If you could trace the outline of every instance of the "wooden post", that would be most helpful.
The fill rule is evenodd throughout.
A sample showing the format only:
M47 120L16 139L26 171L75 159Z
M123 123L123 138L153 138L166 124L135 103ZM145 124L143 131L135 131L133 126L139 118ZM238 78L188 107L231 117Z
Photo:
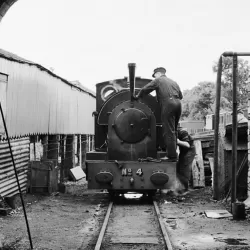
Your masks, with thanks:
M34 140L33 144L34 150L34 161L36 161L36 137L38 136L34 136Z
M58 159L58 136L56 135L49 135L48 138L48 146L47 159L52 159L57 161Z
M194 188L199 187L205 187L205 181L204 170L204 166L202 152L201 142L200 140L196 140L195 139L194 144L196 151L196 155L192 165L193 186Z
M88 147L88 151L87 152L91 151L90 150L90 137L91 136L87 135L87 139Z
M86 171L85 167L86 168L84 163L86 158L87 144L87 137L86 135L82 135L81 138L81 146L82 162L82 167L84 171Z
M248 174L247 183L248 197L246 201L244 202L249 208L250 206L250 87L248 83Z
M78 135L78 154L79 164L82 169L82 144L81 141L82 143L81 136L81 135Z
M250 87L248 83L248 183L247 181L248 185L248 193L249 205L250 203Z
M212 174L212 188L214 188L214 158L212 157L208 157L211 170Z
M75 159L76 153L76 137L74 134L73 137L72 147L73 155L72 153L73 161L73 167L77 166L76 165L76 161Z
M67 178L68 178L70 173L69 170L75 166L74 164L75 160L75 154L74 139L74 135L67 135L66 142L66 148L64 166L64 177Z
M60 144L60 151L61 159L60 174L60 183L62 184L64 181L65 176L64 174L65 158L65 149L66 139L66 135L62 135L61 137Z
M46 135L42 138L43 150L43 154L42 159L45 160L47 159L48 145L48 135Z

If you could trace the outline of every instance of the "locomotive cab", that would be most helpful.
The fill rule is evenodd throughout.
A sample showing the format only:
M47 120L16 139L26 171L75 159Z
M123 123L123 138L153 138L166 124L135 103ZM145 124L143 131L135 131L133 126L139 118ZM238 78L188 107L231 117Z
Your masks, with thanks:
M130 191L141 192L153 192L158 189L175 188L176 172L176 162L163 162L159 159L167 154L160 149L164 147L161 129L160 108L155 97L151 95L146 96L138 101L133 98L136 93L151 80L145 79L135 78L135 64L129 64L129 82L127 78L97 84L96 99L97 103L95 115L95 151L88 152L86 156L87 177L89 189L105 189L122 193Z

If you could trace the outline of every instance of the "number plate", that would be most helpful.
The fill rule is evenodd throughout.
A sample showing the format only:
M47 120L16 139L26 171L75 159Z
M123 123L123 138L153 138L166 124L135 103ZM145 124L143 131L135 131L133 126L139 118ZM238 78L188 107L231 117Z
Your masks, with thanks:
M123 168L122 171L122 176L132 176L132 169L130 168ZM136 171L136 175L142 176L143 174L142 168L140 168Z
M136 172L137 175L142 176L143 174L142 169L140 167Z

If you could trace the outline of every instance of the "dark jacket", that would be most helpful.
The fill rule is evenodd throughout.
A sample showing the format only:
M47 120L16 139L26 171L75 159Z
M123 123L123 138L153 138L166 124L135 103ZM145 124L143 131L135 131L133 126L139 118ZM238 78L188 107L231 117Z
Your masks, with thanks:
M183 97L182 93L178 84L174 81L164 75L160 77L153 80L143 87L140 91L138 95L138 97L143 97L143 96L148 94L154 90L156 90L157 98L159 102L161 107L163 106L163 103L169 99L173 98L180 99L180 101Z
M190 148L188 148L180 146L179 148L180 152L179 157L179 164L181 164L184 166L190 164L193 160L196 154L195 146L194 145L192 135L191 137L187 131L182 129L178 129L178 139L182 141L188 142L190 146Z
M178 129L178 136L177 138L182 141L188 142L190 146L190 148L182 147L180 147L180 154L186 155L185 154L189 151L190 151L191 148L193 148L193 139L186 130L180 129Z

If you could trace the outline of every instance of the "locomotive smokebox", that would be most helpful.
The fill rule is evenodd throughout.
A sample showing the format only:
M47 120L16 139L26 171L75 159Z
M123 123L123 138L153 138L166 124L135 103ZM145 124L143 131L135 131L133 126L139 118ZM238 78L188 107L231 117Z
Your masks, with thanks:
M135 83L135 72L136 64L134 63L130 63L128 64L129 72L129 81L130 87L131 101L135 100L134 99Z

